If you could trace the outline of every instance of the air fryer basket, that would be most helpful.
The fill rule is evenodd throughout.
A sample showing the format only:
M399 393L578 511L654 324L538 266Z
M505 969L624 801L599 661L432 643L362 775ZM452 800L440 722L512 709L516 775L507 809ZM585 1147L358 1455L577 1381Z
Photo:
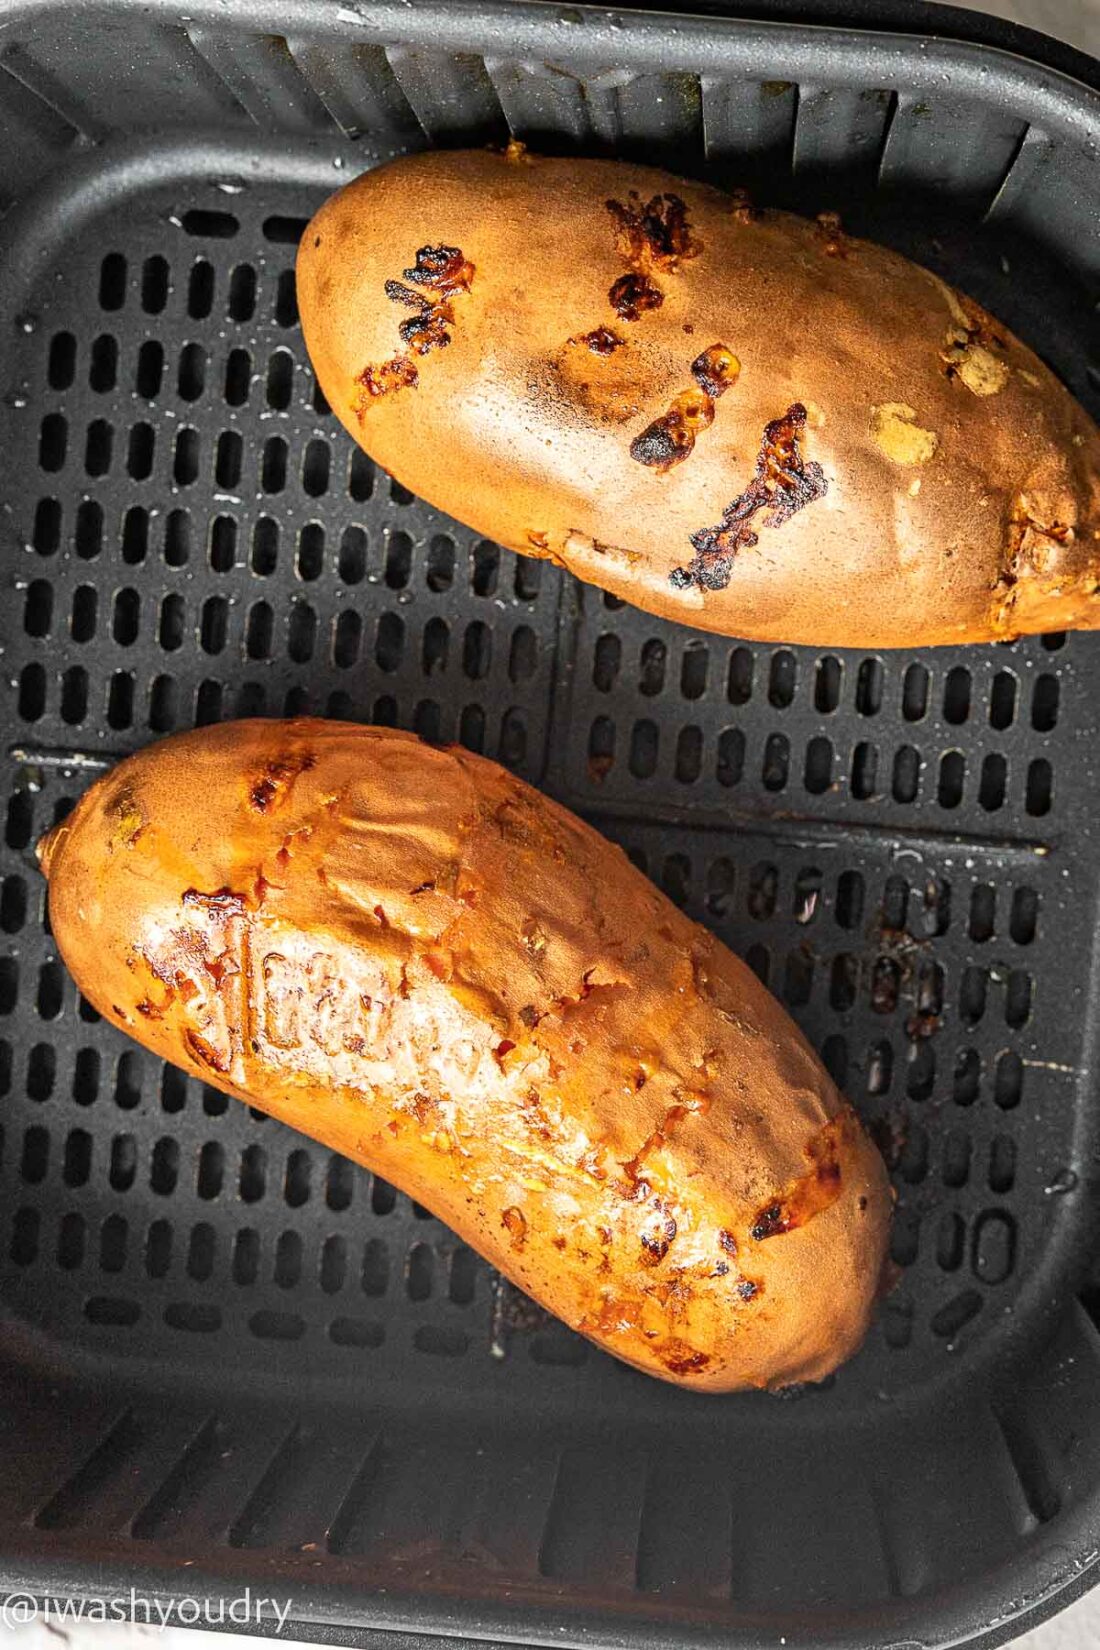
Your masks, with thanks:
M1036 62L973 43L521 4L190 4L3 2L0 18L0 536L6 821L0 896L0 1585L98 1595L136 1583L168 1594L259 1590L291 1597L302 1634L394 1632L621 1646L994 1644L1086 1583L1100 1543L1100 1316L1092 1285L1096 1135L1098 639L1060 634L992 647L880 656L739 644L678 629L475 537L354 453L314 386L297 325L292 264L303 219L356 170L412 147L520 138L560 151L639 154L809 210L827 209L953 278L1016 327L1096 413L1100 96ZM895 1172L897 1281L860 1356L824 1387L785 1397L701 1398L646 1381L546 1319L406 1196L135 1049L79 999L53 948L31 845L106 764L158 734L227 716L305 712L409 726L492 754L592 819L769 981L873 1127Z

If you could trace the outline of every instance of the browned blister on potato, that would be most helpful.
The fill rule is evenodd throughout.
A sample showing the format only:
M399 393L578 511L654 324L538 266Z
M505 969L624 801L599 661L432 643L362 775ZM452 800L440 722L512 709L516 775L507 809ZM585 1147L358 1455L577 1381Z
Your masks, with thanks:
M882 1161L804 1039L748 968L680 912L598 833L491 762L394 731L304 720L243 722L176 736L120 763L40 845L54 936L82 991L104 1016L165 1058L385 1176L431 1210L538 1301L602 1347L648 1373L706 1391L822 1378L860 1344L880 1280L891 1201Z
M1088 416L1036 356L980 307L901 255L847 236L831 213L812 223L643 166L515 155L511 152L423 153L374 170L335 195L310 223L297 261L300 306L308 349L326 397L357 442L413 491L514 550L550 557L640 607L716 633L818 645L878 647L985 640L1100 623L1100 438Z

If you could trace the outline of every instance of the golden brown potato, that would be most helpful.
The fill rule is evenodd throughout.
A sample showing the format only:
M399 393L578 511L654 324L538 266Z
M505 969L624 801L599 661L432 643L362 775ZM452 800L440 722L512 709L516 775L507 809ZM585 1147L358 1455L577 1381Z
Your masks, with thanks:
M307 346L325 395L354 438L411 490L516 551L549 557L645 609L707 630L765 640L865 647L958 643L1100 623L1100 434L1047 367L980 307L898 254L847 237L829 215L811 223L642 166L534 157L516 145L508 152L426 153L373 170L334 196L311 221L298 256L298 290Z
M426 1205L541 1303L610 1352L649 1373L707 1391L822 1378L860 1344L877 1290L891 1206L882 1161L804 1040L750 971L678 910L595 831L489 761L388 730L304 720L242 722L170 738L118 765L40 845L54 935L82 991L103 1014L159 1054L377 1171Z

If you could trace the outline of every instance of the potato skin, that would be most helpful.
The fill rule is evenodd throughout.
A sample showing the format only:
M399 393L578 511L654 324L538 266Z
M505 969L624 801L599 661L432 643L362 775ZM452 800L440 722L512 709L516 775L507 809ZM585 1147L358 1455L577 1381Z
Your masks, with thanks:
M163 1057L384 1175L428 1207L532 1296L600 1346L648 1373L704 1391L819 1379L855 1350L865 1333L881 1271L892 1199L881 1160L801 1035L747 968L680 912L595 831L491 762L395 731L324 722L255 720L174 736L120 763L39 846L54 936L82 991L107 1018Z
M1086 414L1035 355L971 301L899 255L788 213L754 210L712 188L627 163L536 158L514 146L510 152L421 153L371 171L328 200L308 227L298 257L298 294L307 347L326 397L353 437L408 488L517 552L547 556L642 608L718 634L815 645L885 647L978 641L1100 623L1100 436ZM634 212L671 197L685 205L689 245L682 254L621 226L634 194ZM799 486L767 475L765 431L795 407L806 411L797 439ZM730 351L740 369L707 411L691 363L716 343ZM731 505L749 515L733 524L731 561L692 572L694 535L721 526ZM413 260L438 247L458 250L469 277L444 292ZM661 420L687 396L695 411L694 445L672 456ZM616 282L645 279L660 300L631 319ZM791 513L751 504L764 465L764 497L801 503Z

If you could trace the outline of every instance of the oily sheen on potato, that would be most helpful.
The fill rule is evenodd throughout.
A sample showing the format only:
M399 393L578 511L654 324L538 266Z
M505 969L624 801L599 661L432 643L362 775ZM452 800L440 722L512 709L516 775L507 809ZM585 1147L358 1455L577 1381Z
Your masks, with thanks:
M490 761L390 730L324 722L252 720L175 736L119 763L40 844L53 934L81 990L105 1017L160 1055L385 1176L430 1209L544 1306L611 1353L653 1375L705 1391L770 1386L823 1377L861 1343L880 1279L891 1203L883 1162L801 1035L748 968L679 911L597 832Z
M956 643L1100 624L1100 436L1087 415L1037 357L977 304L900 255L845 235L833 215L810 221L644 167L608 161L537 158L515 144L506 152L425 153L372 170L327 201L307 229L298 258L298 292L306 343L324 393L353 438L412 491L517 552L549 557L637 606L706 630L764 640L862 648Z

